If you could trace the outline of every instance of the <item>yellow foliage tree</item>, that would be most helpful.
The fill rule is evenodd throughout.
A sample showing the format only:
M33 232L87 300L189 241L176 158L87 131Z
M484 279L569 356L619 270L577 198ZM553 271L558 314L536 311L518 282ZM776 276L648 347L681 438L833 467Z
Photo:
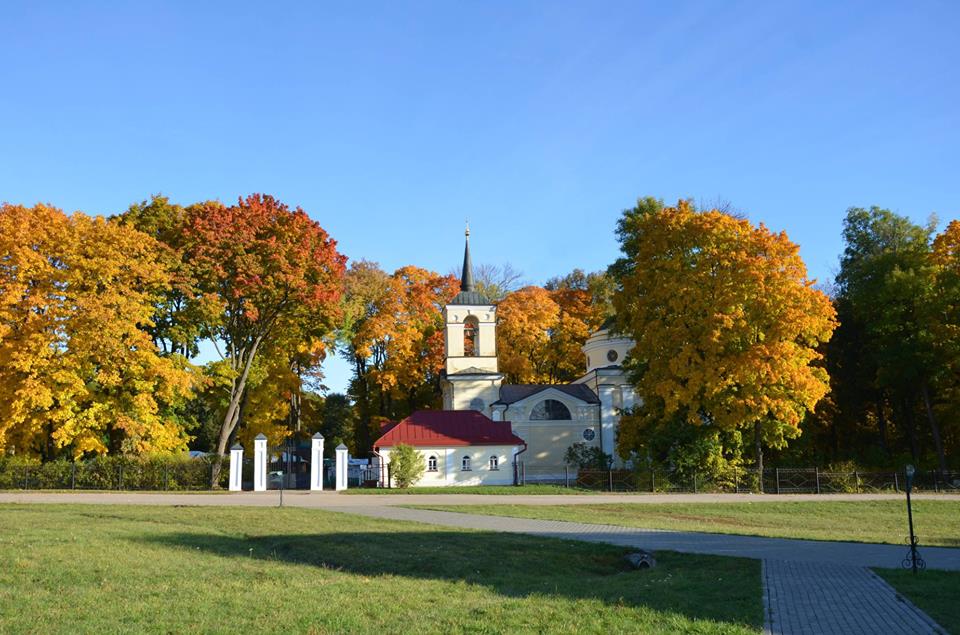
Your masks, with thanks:
M160 357L145 327L150 326L156 300L171 282L156 241L135 229L78 213L70 216L52 207L0 206L0 450L51 457L67 448L74 455L112 451L135 453L186 450L187 435L176 421L164 416L164 406L188 396L194 378L183 356Z
M528 286L510 294L498 305L497 343L500 369L509 383L549 383L551 360L550 350L551 332L559 325L561 310L549 291L540 287Z
M627 362L643 405L621 421L618 449L623 457L642 446L643 431L667 421L676 425L712 426L725 431L753 429L759 458L762 462L762 443L776 448L799 434L801 421L828 392L828 373L818 365L817 345L828 340L836 326L834 309L828 297L813 286L796 245L785 235L718 211L698 212L684 200L675 207L665 207L655 199L643 199L619 221L618 232L624 256L610 269L619 284L613 299L619 329L637 342Z

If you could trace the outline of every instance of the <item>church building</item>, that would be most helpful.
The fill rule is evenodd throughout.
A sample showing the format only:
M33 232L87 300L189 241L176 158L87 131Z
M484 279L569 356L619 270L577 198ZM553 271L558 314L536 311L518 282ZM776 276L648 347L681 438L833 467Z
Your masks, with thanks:
M390 448L401 442L415 447L423 455L427 470L418 485L508 484L514 482L513 462L523 462L527 481L562 477L566 450L576 442L598 447L619 462L614 448L621 409L633 406L634 394L621 363L634 344L630 339L612 335L609 321L588 339L584 346L585 374L567 385L505 384L499 370L496 342L497 306L475 290L467 229L460 291L444 309L446 359L443 386L443 411L418 411L399 423L388 425L374 445L375 454L388 464Z

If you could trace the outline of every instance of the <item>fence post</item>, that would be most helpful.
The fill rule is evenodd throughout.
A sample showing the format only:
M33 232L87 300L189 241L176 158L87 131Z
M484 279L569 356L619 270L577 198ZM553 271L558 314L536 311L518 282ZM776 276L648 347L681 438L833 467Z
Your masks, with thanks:
M818 467L815 467L816 487L816 493L819 494L821 493L819 471Z
M318 431L311 439L310 481L310 491L323 491L323 467L324 437ZM384 465L377 466L382 469Z
M934 470L933 472L932 470L933 476L933 478L935 493L939 493L938 484L937 472Z
M70 465L72 466L71 473L71 489L74 490L76 489L76 463L75 461Z
M243 448L238 442L230 448L230 457L229 478L228 491L241 491L242 487L242 476Z
M163 476L164 482L164 491L167 491L169 489L168 482L168 476L169 466L165 461L164 466Z
M254 491L266 491L267 487L267 477L266 473L267 463L267 438L262 432L256 436L254 443Z
M348 449L346 445L342 443L335 448L336 466L335 490L338 491L346 490L348 486Z
M525 486L525 462L521 462L520 466L521 474L521 484Z
M564 478L565 488L569 488L569 470L568 466L564 466L565 477Z
M694 471L693 476L693 488L695 495L697 492L697 473L698 472Z
M609 489L610 492L613 492L613 486L612 469L608 469L608 473Z
M29 468L28 466L24 466L24 484L23 489L26 490L28 489L29 477Z
M776 468L776 491L779 496L780 492L780 468Z
M735 493L739 493L739 489L738 470L736 466L734 468L735 491Z
M894 471L894 479L895 493L899 493L898 472Z
M854 472L855 479L856 493L860 494L860 481L858 471Z
M122 462L118 462L118 475L117 490L122 490L123 482L123 466Z

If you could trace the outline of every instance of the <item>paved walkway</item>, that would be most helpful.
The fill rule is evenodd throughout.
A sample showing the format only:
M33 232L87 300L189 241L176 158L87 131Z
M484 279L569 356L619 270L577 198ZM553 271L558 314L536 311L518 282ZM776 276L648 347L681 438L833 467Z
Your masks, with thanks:
M866 567L897 568L905 556L906 546L812 541L705 533L653 530L607 525L515 518L403 508L398 505L421 504L577 504L607 502L660 502L690 500L718 502L752 500L751 495L632 496L602 495L593 496L389 495L372 496L310 493L286 493L284 505L322 509L380 518L456 527L604 543L645 549L744 557L762 560L765 615L765 633L789 635L812 633L862 634L939 633L944 632L932 620ZM0 493L0 502L185 505L218 505L276 506L278 492L230 494L66 493L23 493ZM920 549L929 569L960 570L960 549L924 547ZM764 496L756 500L801 500L796 496L782 497Z
M765 633L789 635L799 634L874 635L908 635L943 632L935 622L911 603L899 596L893 588L867 568L835 564L772 560L763 560L764 605L766 614Z
M329 491L311 492L302 491L284 491L284 505L309 508L419 505L483 505L502 504L525 505L584 505L628 503L635 504L830 501L905 500L902 494L783 494L688 494L608 493L563 495L503 494L341 494ZM279 496L279 491L230 493L224 492L159 492L105 491L86 492L79 491L0 491L0 502L49 502L62 503L192 505L276 506ZM960 495L918 493L913 495L914 500L946 500L960 503Z

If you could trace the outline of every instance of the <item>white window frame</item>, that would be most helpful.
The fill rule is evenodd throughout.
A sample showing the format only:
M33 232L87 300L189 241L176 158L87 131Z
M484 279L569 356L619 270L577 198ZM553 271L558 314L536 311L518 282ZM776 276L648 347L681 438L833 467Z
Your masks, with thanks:
M438 460L435 455L431 455L428 459L427 464L427 472L438 472Z
M489 469L492 471L499 471L499 458L496 454L489 457Z
M461 459L461 471L472 471L471 466L471 459L469 455L464 455Z

